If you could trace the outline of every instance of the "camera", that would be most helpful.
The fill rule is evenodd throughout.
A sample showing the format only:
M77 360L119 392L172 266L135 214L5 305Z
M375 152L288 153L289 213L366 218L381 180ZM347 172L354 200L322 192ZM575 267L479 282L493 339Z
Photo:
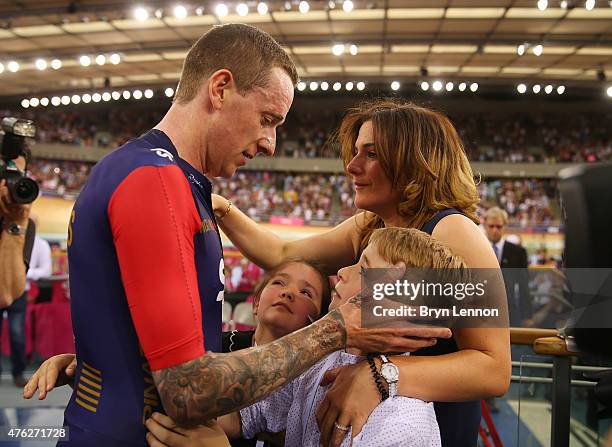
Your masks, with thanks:
M13 202L21 204L26 204L31 203L37 198L39 191L38 185L34 180L29 178L15 165L14 160L20 156L25 156L27 159L27 138L35 138L36 130L34 122L30 120L20 119L12 117L4 117L0 123L0 180L6 180L6 184Z

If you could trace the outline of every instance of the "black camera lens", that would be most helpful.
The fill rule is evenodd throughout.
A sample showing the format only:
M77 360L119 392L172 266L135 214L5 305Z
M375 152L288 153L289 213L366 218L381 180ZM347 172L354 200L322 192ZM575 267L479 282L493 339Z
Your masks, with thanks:
M32 179L25 177L21 177L11 182L9 180L8 188L14 202L22 204L32 203L38 196L39 190L38 184Z

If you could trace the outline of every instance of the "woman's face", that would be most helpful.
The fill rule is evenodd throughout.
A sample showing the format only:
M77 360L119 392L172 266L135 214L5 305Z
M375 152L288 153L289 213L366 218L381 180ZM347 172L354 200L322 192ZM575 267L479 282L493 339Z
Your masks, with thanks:
M392 183L383 170L378 159L377 149L374 144L372 121L366 121L361 127L355 145L353 157L346 167L355 187L355 206L360 209L371 211L383 217L396 212L397 206L401 200L401 194L394 189Z
M301 263L291 263L280 270L272 277L262 291L260 297L254 304L254 314L258 317L259 323L274 329L275 331L287 334L306 326L313 320L320 316L323 290L323 285L319 273L309 266Z

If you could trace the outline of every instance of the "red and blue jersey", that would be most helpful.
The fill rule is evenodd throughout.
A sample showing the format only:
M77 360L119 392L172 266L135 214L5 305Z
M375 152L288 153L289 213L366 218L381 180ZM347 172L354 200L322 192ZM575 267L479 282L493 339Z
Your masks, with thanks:
M221 312L224 284L222 247L211 204L211 184L207 178L179 157L171 141L163 132L154 129L139 138L132 140L104 158L95 166L73 209L69 230L68 250L72 317L78 363L74 391L65 413L65 422L70 428L71 445L146 445L144 421L153 411L163 411L150 371L172 367L202 356L207 351L219 352L221 348Z

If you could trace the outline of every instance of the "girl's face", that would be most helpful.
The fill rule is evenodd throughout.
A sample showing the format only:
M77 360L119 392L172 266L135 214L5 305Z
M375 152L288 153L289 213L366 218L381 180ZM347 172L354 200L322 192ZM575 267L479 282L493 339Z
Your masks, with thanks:
M400 265L393 265L380 256L375 243L368 245L362 253L358 263L341 269L337 272L338 281L332 292L332 300L330 304L330 311L345 303L351 298L361 292L362 286L362 276L365 269L370 268L399 268L404 266L403 263Z
M259 323L273 328L277 331L287 334L307 326L313 320L317 319L320 315L321 311L323 288L322 279L318 272L306 264L298 263L290 263L272 276L262 291L259 299L254 302L254 314L258 317Z

